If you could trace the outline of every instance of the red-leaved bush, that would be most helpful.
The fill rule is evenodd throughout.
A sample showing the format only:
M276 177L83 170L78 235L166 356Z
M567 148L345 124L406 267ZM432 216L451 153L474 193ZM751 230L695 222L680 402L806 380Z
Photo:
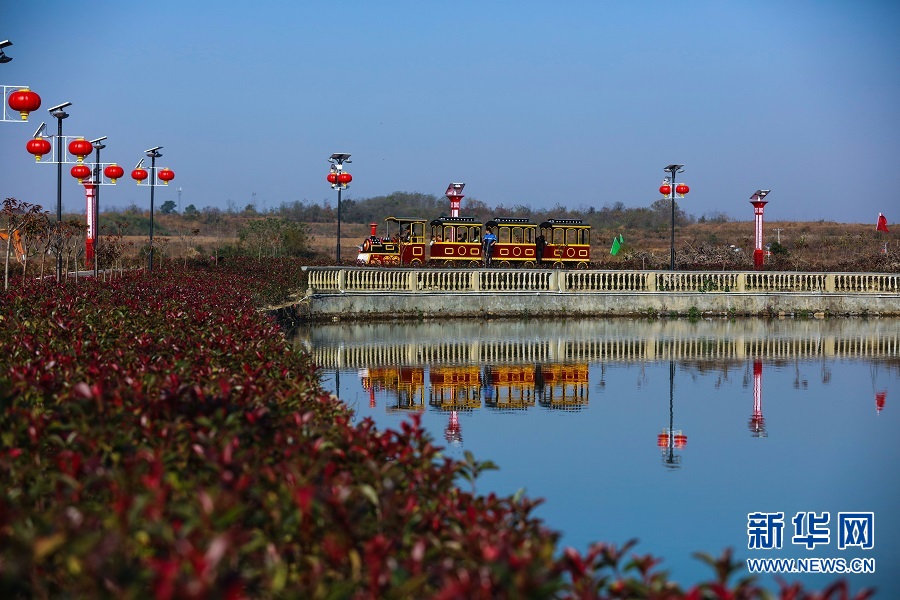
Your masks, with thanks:
M556 547L560 535L532 516L536 499L476 495L457 486L461 479L473 482L486 463L446 459L415 417L398 431L377 431L369 420L354 424L349 408L320 388L316 367L289 346L275 322L260 309L301 286L297 263L232 260L175 271L135 272L110 281L18 282L0 301L0 598L446 598L763 598L767 595L749 578L732 581L744 566L727 552L711 562L715 575L711 582L684 589L669 581L653 557L629 554L632 545L596 544L584 553ZM840 582L818 594L784 584L781 598L847 598L847 587Z

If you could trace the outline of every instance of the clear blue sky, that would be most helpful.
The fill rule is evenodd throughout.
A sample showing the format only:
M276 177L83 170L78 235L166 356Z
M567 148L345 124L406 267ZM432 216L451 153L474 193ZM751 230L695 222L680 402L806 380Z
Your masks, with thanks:
M42 2L9 2L0 7L0 39L10 39L12 62L0 65L0 84L29 86L43 97L43 107L23 125L0 123L0 193L56 209L56 168L36 163L23 147L41 121L57 129L46 108L72 101L63 134L109 138L101 159L121 163L128 174L147 147L164 146L157 166L173 168L177 179L156 195L157 206L183 189L181 205L272 208L293 200L337 202L325 179L331 152L351 152L353 183L344 197L361 198L402 191L442 194L451 181L467 182L466 194L492 205L599 207L619 201L632 208L657 201L665 164L685 163L682 179L692 190L682 206L697 217L718 210L741 220L753 219L749 197L757 188L772 188L766 220L828 220L874 224L879 210L893 223L900 215L895 172L900 153L900 4L886 1L783 0L731 1L457 1L453 2L269 1L237 3L182 1L72 3L50 0ZM149 191L127 177L102 192L104 205L149 207ZM63 203L69 211L84 207L83 192L64 172Z

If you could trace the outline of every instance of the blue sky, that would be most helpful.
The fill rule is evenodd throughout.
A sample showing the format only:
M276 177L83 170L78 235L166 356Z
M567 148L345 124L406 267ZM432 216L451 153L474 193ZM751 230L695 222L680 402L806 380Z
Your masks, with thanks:
M740 220L752 220L751 194L758 188L771 188L766 220L820 220L873 223L880 211L892 222L900 217L894 172L900 153L900 36L896 35L900 4L884 1L603 1L307 2L78 2L9 2L0 7L0 38L14 42L5 52L15 60L0 66L0 84L28 85L42 96L43 105L27 124L0 123L0 193L55 208L56 167L36 163L23 147L42 120L57 129L46 108L70 100L64 135L109 136L101 158L132 169L147 147L164 146L158 166L174 169L176 181L156 194L157 205L168 199L198 206L275 208L284 201L337 202L325 179L331 152L351 152L353 182L344 197L362 198L402 191L442 194L451 181L466 182L466 195L493 205L597 207L619 202L633 208L657 201L665 164L685 163L682 180L692 188L682 206L697 217L717 210ZM127 178L101 195L103 205L149 207L149 191ZM71 211L84 206L84 195L71 177L64 172L63 204Z

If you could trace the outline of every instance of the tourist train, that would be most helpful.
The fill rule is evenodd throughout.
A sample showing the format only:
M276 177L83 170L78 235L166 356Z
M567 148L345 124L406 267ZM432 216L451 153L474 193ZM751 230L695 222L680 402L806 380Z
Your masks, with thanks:
M590 240L591 226L580 219L550 219L538 224L526 218L497 217L484 223L474 217L442 216L433 220L410 217L389 217L385 218L384 235L378 236L378 223L370 223L371 233L358 247L357 264L371 266L441 266L474 267L487 266L510 267L516 266L530 268L540 266L587 269L590 262ZM488 230L497 238L487 256L483 239Z

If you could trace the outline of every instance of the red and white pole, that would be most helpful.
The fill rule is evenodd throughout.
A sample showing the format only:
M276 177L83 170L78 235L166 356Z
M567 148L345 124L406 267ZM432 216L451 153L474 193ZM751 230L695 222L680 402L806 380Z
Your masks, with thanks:
M750 201L754 208L755 224L755 240L753 261L754 260L754 269L759 270L763 268L765 254L763 248L763 218L764 208L767 203L765 197L769 194L770 190L758 190L751 196Z
M461 201L464 196L462 192L465 185L464 183L450 183L445 194L450 201L450 217L458 217Z
M96 233L98 225L94 199L96 185L86 181L84 184L86 199L87 228L85 261L88 265L93 264L94 258Z
M750 200L754 207L755 227L754 265L755 270L762 270L764 261L763 238L763 220L764 208L767 203L765 200Z

